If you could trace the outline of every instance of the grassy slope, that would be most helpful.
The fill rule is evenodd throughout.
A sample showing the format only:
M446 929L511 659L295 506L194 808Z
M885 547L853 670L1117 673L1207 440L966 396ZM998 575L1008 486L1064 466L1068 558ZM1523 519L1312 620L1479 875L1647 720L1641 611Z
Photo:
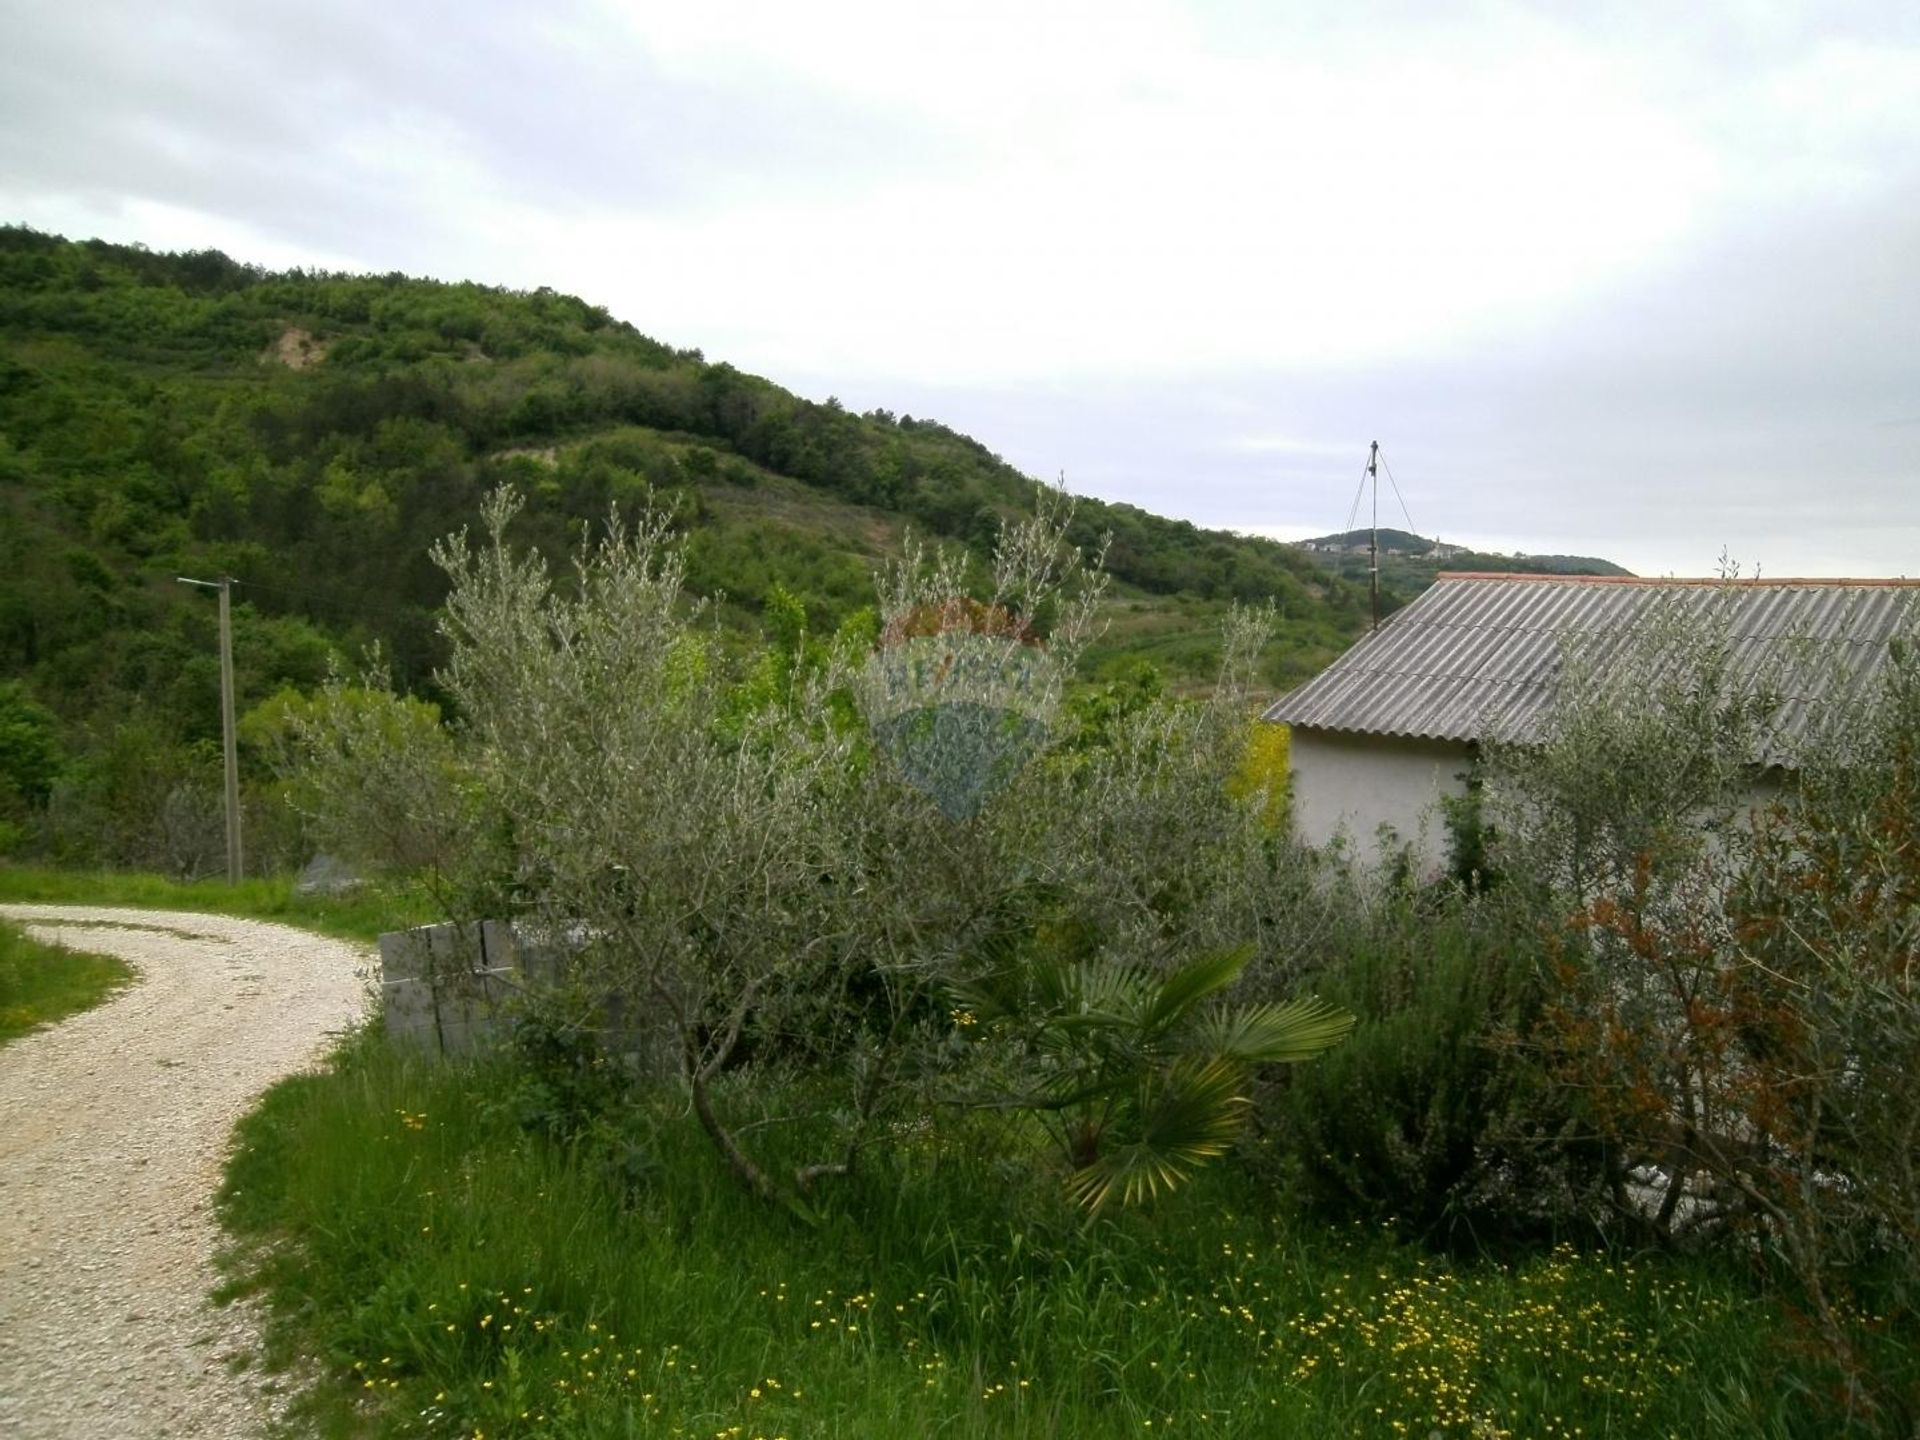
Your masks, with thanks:
M687 1119L668 1101L611 1116L613 1140L564 1148L516 1125L517 1080L508 1072L410 1062L363 1038L328 1073L287 1081L243 1127L222 1204L227 1223L249 1242L236 1260L235 1290L265 1289L279 1356L323 1355L327 1372L307 1404L322 1434L808 1437L1223 1435L1789 1435L1796 1413L1775 1372L1783 1327L1768 1301L1700 1263L1623 1264L1562 1249L1511 1264L1453 1264L1371 1232L1255 1218L1272 1204L1222 1172L1155 1213L1087 1226L1059 1200L1058 1179L1015 1130L955 1117L832 1193L818 1229L758 1208L727 1180ZM757 1077L753 1092L769 1117L782 1113L779 1085Z
M106 956L87 954L37 942L12 925L0 922L0 1044L99 1004L133 979L133 973L124 963Z
M870 599L874 571L900 557L915 527L909 517L874 506L856 504L762 467L741 465L733 473L753 475L750 487L718 479L697 485L701 521L691 532L690 577L697 589L721 600L721 615L742 630L757 624L755 597L776 582L811 600L817 623L823 624ZM1119 580L1111 585L1103 635L1090 647L1083 665L1085 678L1098 680L1141 660L1157 665L1180 688L1205 687L1218 663L1220 629L1231 601L1190 594L1159 594ZM1351 641L1344 623L1325 617L1301 616L1281 626L1269 646L1263 678L1275 691L1318 671ZM680 454L699 447L693 439L625 425L612 434L621 440L642 440ZM587 453L610 438L609 434L579 436L545 451L540 463L549 464Z

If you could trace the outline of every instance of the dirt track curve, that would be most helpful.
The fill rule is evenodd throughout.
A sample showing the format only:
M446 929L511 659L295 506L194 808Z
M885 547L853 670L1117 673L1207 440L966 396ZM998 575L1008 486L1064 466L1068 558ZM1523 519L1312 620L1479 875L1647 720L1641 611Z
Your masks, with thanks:
M0 1048L0 1438L257 1437L278 1414L276 1387L248 1365L256 1337L246 1308L210 1306L218 1235L212 1203L234 1123L272 1081L312 1065L364 1011L370 951L282 926L196 914L70 906L4 905L0 914L41 939L122 959L137 972L137 982L101 1006Z

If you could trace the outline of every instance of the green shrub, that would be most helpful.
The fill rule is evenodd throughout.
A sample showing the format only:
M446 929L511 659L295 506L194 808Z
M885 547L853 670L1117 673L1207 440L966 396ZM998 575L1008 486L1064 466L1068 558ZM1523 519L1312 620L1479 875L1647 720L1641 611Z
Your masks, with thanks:
M1006 527L987 571L968 553L910 547L881 583L876 641L843 626L831 645L805 643L806 613L793 594L770 584L766 620L789 648L739 668L682 594L694 547L658 509L583 544L571 582L508 536L521 502L504 491L489 504L483 545L455 536L431 552L452 582L444 625L452 657L439 679L458 725L400 724L406 705L336 684L296 719L320 836L331 851L438 883L461 915L502 915L592 938L568 958L569 974L593 993L621 993L658 1020L696 1119L729 1172L765 1201L809 1209L816 1180L849 1177L863 1151L889 1145L902 1124L975 1098L939 996L980 979L981 944L1011 896L1042 891L1087 944L1087 992L1143 1003L1196 957L1269 942L1281 847L1255 797L1233 794L1246 749L1247 682L1271 617L1239 613L1227 625L1219 684L1204 703L1157 696L1114 710L1094 735L1059 717L1062 695L1093 625L1105 578L1064 543L1065 501L1041 497L1039 518ZM1132 1172L1157 1178L1117 1193L1149 1197L1222 1145L1206 1116L1236 1118L1246 1102L1236 1066L1274 1058L1266 1024L1293 1011L1222 1009L1203 985L1212 1066L1203 1077L1139 1062L1183 1005L1154 1006L1087 1094L1060 1095L1062 1072L1045 1046L1012 1044L1002 1053L1033 1071L994 1095L1053 1110L1112 1109L1118 1075L1156 1076L1128 1125L1104 1115L1082 1137L1126 1136ZM758 1159L769 1136L733 1130L720 1083L739 1066L775 1059L839 1081L839 1095L814 1094L838 1135L826 1153L791 1168ZM1045 1034L1090 1033L1076 1002L1075 1016L1029 1015ZM1082 1168L1114 1155L1091 1143L1074 1147Z
M551 1001L527 1006L513 1021L508 1049L514 1063L507 1104L516 1122L526 1130L558 1141L577 1141L613 1123L632 1097L632 1075L601 1045L598 1032L584 1024L562 1004Z
M1696 597L1674 590L1632 629L1572 647L1553 709L1527 746L1493 747L1487 779L1495 861L1551 927L1550 995L1529 1035L1544 1070L1600 1150L1609 1224L1657 1246L1715 1246L1765 1263L1804 1316L1807 1353L1824 1361L1827 1375L1808 1385L1831 1429L1908 1437L1920 1432L1920 1379L1911 1320L1920 1306L1920 1091L1920 972L1914 963L1920 900L1920 609L1831 618L1843 629L1796 635L1759 622L1733 584Z
M1260 1099L1266 1163L1283 1171L1308 1203L1330 1215L1394 1222L1450 1243L1560 1225L1583 1213L1584 1158L1516 1037L1526 1034L1541 1001L1536 944L1524 914L1494 901L1451 900L1432 911L1405 891L1369 901L1348 890L1335 903L1348 911L1332 937L1332 955L1311 982L1320 998L1354 1012L1360 1020L1349 1042L1308 1065L1275 1077Z

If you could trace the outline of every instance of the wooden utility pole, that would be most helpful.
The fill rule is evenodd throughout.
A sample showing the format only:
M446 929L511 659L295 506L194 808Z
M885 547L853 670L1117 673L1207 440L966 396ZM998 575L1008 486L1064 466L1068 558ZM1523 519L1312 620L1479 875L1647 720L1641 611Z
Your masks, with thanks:
M227 865L229 883L237 885L242 877L243 861L239 796L230 603L231 577L223 576L216 583L177 576L179 583L219 590L219 635Z

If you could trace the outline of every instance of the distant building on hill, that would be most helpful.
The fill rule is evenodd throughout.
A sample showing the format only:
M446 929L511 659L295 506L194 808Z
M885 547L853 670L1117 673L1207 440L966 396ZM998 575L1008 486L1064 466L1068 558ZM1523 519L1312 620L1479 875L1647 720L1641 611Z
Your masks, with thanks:
M1578 643L1596 654L1619 648L1675 603L1683 620L1718 600L1730 605L1736 664L1757 673L1796 645L1848 656L1857 685L1869 681L1920 591L1920 581L1651 579L1629 577L1442 573L1436 583L1316 676L1275 703L1263 718L1290 726L1293 819L1301 839L1320 846L1344 835L1364 858L1380 840L1410 849L1417 873L1431 876L1446 863L1442 798L1461 795L1480 744L1487 739L1523 743L1539 734L1551 711L1569 648ZM1828 705L1844 702L1845 696L1790 692L1775 724L1784 741L1797 738Z

